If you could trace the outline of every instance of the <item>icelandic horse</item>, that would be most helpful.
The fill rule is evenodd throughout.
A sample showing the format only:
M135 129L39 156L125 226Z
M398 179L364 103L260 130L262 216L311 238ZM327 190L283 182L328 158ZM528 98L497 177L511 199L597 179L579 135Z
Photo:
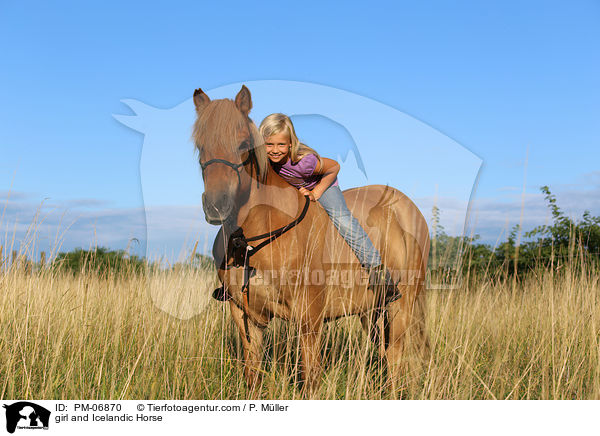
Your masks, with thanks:
M234 99L211 100L201 89L196 89L193 96L197 116L192 135L198 154L204 185L202 203L207 223L221 226L213 246L213 254L219 278L228 296L232 317L240 332L243 349L245 378L251 390L259 384L264 329L274 316L293 322L298 329L301 357L300 374L304 392L312 392L319 384L321 367L320 348L324 322L348 315L359 315L364 329L373 328L374 313L386 311L385 346L379 345L380 356L387 361L388 372L393 382L399 376L407 336L411 338L421 359L426 356L428 345L424 327L424 283L429 251L429 235L426 221L414 203L401 192L388 186L375 185L345 190L344 195L349 208L367 232L397 284L402 297L383 308L376 306L377 297L367 284L362 266L318 202L311 202L273 171L269 163L261 135L249 115L252 105L250 90L244 85ZM341 275L358 280L340 280ZM257 240L254 247L248 241Z

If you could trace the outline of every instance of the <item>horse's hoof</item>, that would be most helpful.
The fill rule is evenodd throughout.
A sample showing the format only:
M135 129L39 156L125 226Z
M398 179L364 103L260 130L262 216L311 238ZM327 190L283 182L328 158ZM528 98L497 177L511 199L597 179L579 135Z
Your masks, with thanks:
M213 291L212 296L216 300L225 302L230 300L232 298L231 297L228 293L223 286L218 288Z

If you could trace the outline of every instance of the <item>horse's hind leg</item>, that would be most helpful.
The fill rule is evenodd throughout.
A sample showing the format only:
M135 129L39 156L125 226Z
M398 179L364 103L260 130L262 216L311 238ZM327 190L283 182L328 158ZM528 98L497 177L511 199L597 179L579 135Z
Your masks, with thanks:
M405 336L409 321L409 317L407 312L403 306L406 306L405 301L400 300L388 305L387 309L388 323L387 328L388 344L384 351L388 367L388 375L394 387L399 380L403 368L403 364L402 360L405 349Z
M372 321L373 321L372 317L368 314L361 314L360 319L361 325L364 331L374 343L378 343L378 339L379 333L376 325L373 325Z
M384 332L382 332L380 326L380 322L381 314L378 316L374 316L374 313L368 312L360 316L360 320L362 327L364 331L369 337L372 343L379 348L380 359L384 357L381 339Z
M428 345L424 327L424 295L417 295L414 289L409 290L406 286L406 291L401 299L387 306L389 324L388 329L389 341L385 354L388 366L388 371L394 390L397 385L403 372L412 372L420 368L422 364L427 357Z
M262 380L261 373L263 346L264 327L259 326L249 319L248 322L248 333L250 337L250 343L247 339L245 326L243 318L244 317L243 310L238 307L233 301L230 301L230 306L232 317L239 331L242 343L244 356L244 373L248 386L252 392L259 388Z

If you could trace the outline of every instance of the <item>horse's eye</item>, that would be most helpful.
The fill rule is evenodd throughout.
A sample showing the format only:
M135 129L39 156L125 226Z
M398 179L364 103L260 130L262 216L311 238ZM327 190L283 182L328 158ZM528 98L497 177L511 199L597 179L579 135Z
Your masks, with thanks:
M239 145L239 149L240 151L244 151L248 148L249 144L248 140L244 141Z

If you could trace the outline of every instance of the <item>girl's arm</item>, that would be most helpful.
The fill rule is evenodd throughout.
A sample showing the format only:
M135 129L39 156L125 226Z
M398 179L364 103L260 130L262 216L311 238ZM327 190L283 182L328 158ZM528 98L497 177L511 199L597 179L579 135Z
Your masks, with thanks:
M309 195L312 201L317 201L321 196L334 182L339 172L340 168L339 164L334 160L326 158L321 158L322 164L320 168L315 169L313 174L318 175L323 175L320 181L310 192L305 188L300 188L300 192L304 195Z

